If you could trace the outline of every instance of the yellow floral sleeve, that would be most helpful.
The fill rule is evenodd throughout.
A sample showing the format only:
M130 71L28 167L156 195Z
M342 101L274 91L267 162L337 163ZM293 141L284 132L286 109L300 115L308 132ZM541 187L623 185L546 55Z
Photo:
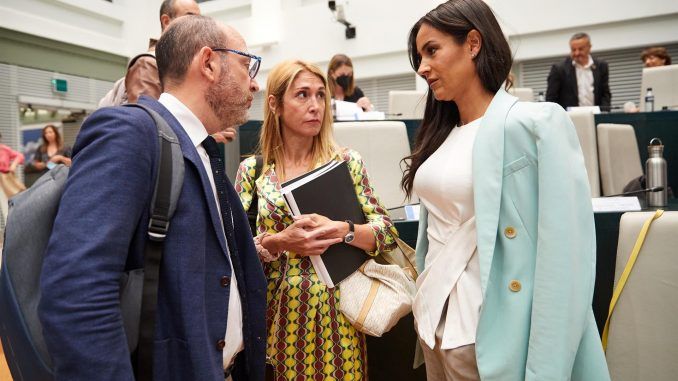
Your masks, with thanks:
M256 160L255 156L251 156L241 162L238 169L235 180L234 187L239 196L240 200L245 211L248 211L251 204L254 192L256 191L254 179L256 167Z
M371 226L373 230L376 242L376 250L368 254L375 256L383 252L388 252L396 247L396 243L395 238L398 238L398 233L385 208L380 202L370 182L369 176L366 167L362 158L358 152L350 149L345 149L341 154L342 159L347 162L350 171L353 178L355 189L357 195L367 222Z

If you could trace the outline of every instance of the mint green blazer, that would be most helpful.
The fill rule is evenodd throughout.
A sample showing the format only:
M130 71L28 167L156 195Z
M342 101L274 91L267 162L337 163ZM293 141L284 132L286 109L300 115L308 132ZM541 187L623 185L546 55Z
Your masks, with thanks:
M605 381L610 379L591 305L594 287L596 251L594 221L589 187L582 153L574 127L565 111L558 104L521 102L502 89L496 93L481 123L473 148L473 182L477 237L483 299L476 340L476 354L481 380L516 381L580 380ZM427 212L422 205L416 253L418 270L424 269L424 258L428 250L427 230Z

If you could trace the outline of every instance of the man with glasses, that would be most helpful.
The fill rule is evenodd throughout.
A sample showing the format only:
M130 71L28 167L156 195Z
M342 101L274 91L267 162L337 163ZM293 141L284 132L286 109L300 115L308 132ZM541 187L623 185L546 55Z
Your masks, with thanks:
M184 16L173 22L159 40L156 51L159 73L165 91L157 100L142 95L138 102L158 112L176 133L184 158L185 173L177 208L167 233L160 270L153 359L153 379L160 380L263 380L266 337L266 283L254 246L247 219L235 191L223 172L223 157L211 135L246 121L253 94L259 87L254 79L261 59L248 53L245 42L238 32L203 16ZM41 283L42 298L39 311L45 337L54 365L56 380L133 380L134 376L118 301L119 281L123 271L141 267L149 215L148 209L154 186L153 174L157 169L157 132L153 120L142 110L130 106L99 109L83 124L74 148L74 158L44 262Z

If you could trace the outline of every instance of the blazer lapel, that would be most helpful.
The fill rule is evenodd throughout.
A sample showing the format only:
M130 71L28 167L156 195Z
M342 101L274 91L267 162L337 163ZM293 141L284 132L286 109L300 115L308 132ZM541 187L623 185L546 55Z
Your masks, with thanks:
M504 152L504 130L507 113L518 99L508 94L505 90L499 89L489 106L482 121L475 140L473 150L473 174L474 202L476 218L476 227L481 277L481 287L484 295L491 268L496 240L500 208L503 176Z
M151 107L161 115L168 123L174 131L178 138L184 158L193 164L196 168L199 175L204 195L208 204L210 216L219 242L225 256L228 251L224 234L222 234L222 222L211 185L202 161L195 147L183 128L173 115L161 104L156 101L151 102L143 96L140 101Z
M593 64L591 67L594 82L593 84L594 90L593 88L594 96L594 104L598 105L599 104L599 100L597 95L599 94L601 78L597 60L593 59Z
M578 88L576 72L574 65L572 65L572 61L568 57L565 64L565 70L567 78L566 82L566 86L570 86L570 90L571 94L574 94L574 100L575 104L578 104Z

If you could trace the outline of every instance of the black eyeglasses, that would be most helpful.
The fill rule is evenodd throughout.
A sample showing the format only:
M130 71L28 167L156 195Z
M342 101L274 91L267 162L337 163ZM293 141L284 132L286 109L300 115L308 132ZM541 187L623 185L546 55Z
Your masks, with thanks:
M236 54L250 58L249 69L249 78L254 79L257 74L259 70L262 58L259 56L233 49L225 48L209 48L213 51L231 52Z

